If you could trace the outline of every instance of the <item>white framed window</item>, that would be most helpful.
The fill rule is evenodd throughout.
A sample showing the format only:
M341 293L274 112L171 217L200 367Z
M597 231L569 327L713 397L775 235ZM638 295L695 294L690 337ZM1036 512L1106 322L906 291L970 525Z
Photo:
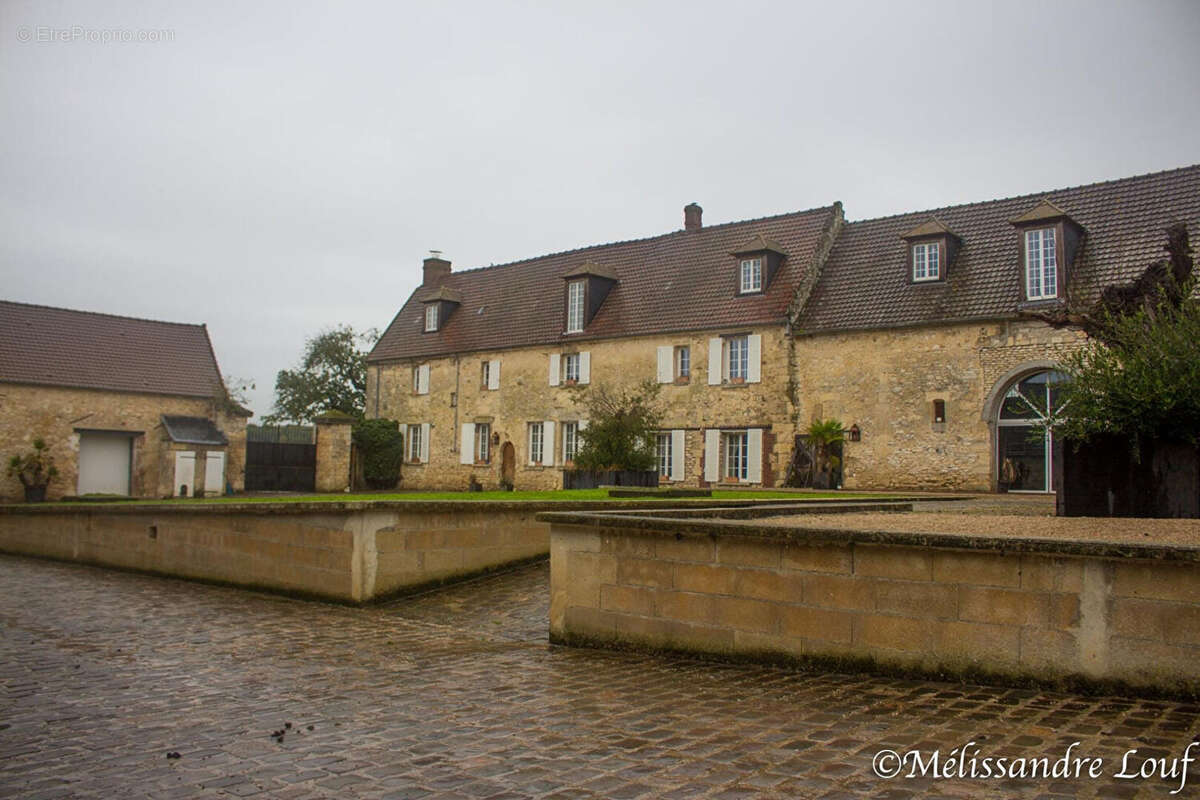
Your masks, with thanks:
M483 464L490 463L490 456L491 434L490 423L476 423L474 427L474 462Z
M722 477L735 479L741 481L749 480L749 455L748 436L746 431L738 431L736 432L723 432L721 441L723 450Z
M542 464L544 453L544 422L529 422L528 429L528 438L529 458L530 464Z
M936 280L940 280L940 244L936 242L914 244L912 248L913 270L913 280L917 282Z
M740 293L749 293L762 291L762 258L741 259L740 266Z
M583 328L584 316L584 304L585 284L581 279L567 283L567 316L566 333L582 332Z
M749 348L748 336L727 337L724 341L724 378L731 382L745 382L748 376Z
M673 472L673 459L672 434L669 432L659 432L656 437L656 449L658 472L660 478L671 479Z
M438 330L438 303L430 303L425 306L425 325L424 330L427 332L433 332Z
M563 445L563 461L568 462L573 461L578 451L579 443L579 422L564 422L562 427Z
M422 455L424 451L423 425L412 424L408 426L408 460L413 463L418 463L422 462Z
M690 379L690 346L684 345L674 347L674 377L677 379Z
M1058 296L1058 280L1056 238L1055 228L1046 228L1026 231L1025 238L1026 288L1028 300L1038 299L1053 298Z
M563 356L563 371L564 381L569 382L578 382L580 377L580 354L576 353L574 354L568 354Z

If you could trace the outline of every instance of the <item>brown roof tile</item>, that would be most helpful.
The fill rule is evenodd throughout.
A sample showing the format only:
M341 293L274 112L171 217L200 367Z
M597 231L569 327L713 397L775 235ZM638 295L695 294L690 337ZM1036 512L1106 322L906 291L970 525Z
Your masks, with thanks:
M441 284L462 293L462 304L436 333L424 333L419 288L400 310L369 356L370 362L431 357L480 350L556 344L568 341L763 324L782 324L796 288L812 264L823 236L833 223L836 206L678 232L652 238L600 245L487 268L452 272ZM565 311L564 278L585 266L593 274L611 273L619 280L583 333L564 336ZM736 259L730 254L757 234L767 238L789 253L764 294L736 297Z
M1015 316L1022 301L1019 267L1019 236L1011 221L1035 211L1040 214L1059 209L1085 229L1086 237L1071 274L1068 295L1072 303L1092 303L1104 286L1134 279L1150 264L1164 256L1165 228L1173 222L1185 221L1194 237L1200 230L1200 165L1032 195L847 223L836 241L799 323L805 332L878 328L948 321ZM905 242L899 237L933 216L961 238L961 246L943 282L913 285L907 279Z
M12 302L0 300L0 382L64 386L121 391L205 397L215 397L221 386L220 373L205 326L155 321Z

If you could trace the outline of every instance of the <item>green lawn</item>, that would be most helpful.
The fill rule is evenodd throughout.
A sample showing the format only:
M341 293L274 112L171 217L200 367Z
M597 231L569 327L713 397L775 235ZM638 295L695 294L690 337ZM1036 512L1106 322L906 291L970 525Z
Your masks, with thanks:
M150 500L146 499L119 501L123 504L140 503L201 504L244 503L350 502L357 501L428 501L433 500L472 501L541 501L566 502L599 501L625 502L694 500L707 498L676 498L664 497L642 498L609 498L606 489L587 490L503 491L462 492L342 493L329 494L232 496L213 498L175 498L167 500ZM884 496L844 492L791 492L764 490L714 490L712 500L790 499L800 502L812 499L879 499ZM58 505L96 505L88 502L71 502Z

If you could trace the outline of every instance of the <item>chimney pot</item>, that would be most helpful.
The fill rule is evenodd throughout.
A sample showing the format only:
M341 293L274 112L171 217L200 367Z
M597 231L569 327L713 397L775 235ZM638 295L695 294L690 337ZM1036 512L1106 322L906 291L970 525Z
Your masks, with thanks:
M451 272L451 262L443 258L441 251L431 250L429 256L423 260L423 286L435 286L441 283L445 277L449 276Z
M697 204L693 202L684 207L685 226L685 230L699 230L702 226L702 208Z

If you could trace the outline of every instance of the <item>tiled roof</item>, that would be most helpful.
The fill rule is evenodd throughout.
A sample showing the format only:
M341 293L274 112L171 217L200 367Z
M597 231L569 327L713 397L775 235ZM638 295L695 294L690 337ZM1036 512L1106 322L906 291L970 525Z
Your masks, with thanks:
M431 357L478 350L557 344L561 342L759 324L783 324L794 292L813 262L823 236L833 223L836 206L678 232L646 239L600 245L487 268L451 272L442 285L460 293L463 302L436 333L425 333L420 288L410 297L369 355L370 361ZM619 280L583 333L564 337L565 307L564 277L587 265L592 274L610 270ZM787 257L764 294L736 297L737 260L730 254L758 234L787 251Z
M1068 295L1072 304L1093 302L1105 285L1133 280L1151 263L1164 257L1165 227L1174 222L1185 221L1193 237L1200 233L1200 165L1164 172L1031 195L849 223L843 227L800 320L800 329L806 332L877 328L945 321L995 318L1015 315L1022 300L1018 233L1012 222L1047 200L1085 228L1085 239L1071 273ZM899 237L932 217L961 238L961 248L949 268L946 282L910 285L906 271L906 244Z
M228 444L228 440L211 419L200 417L169 415L162 415L161 419L170 440L177 443L205 445L223 446Z
M0 300L0 382L64 386L121 391L205 397L216 397L222 380L205 326L147 320L12 302Z

